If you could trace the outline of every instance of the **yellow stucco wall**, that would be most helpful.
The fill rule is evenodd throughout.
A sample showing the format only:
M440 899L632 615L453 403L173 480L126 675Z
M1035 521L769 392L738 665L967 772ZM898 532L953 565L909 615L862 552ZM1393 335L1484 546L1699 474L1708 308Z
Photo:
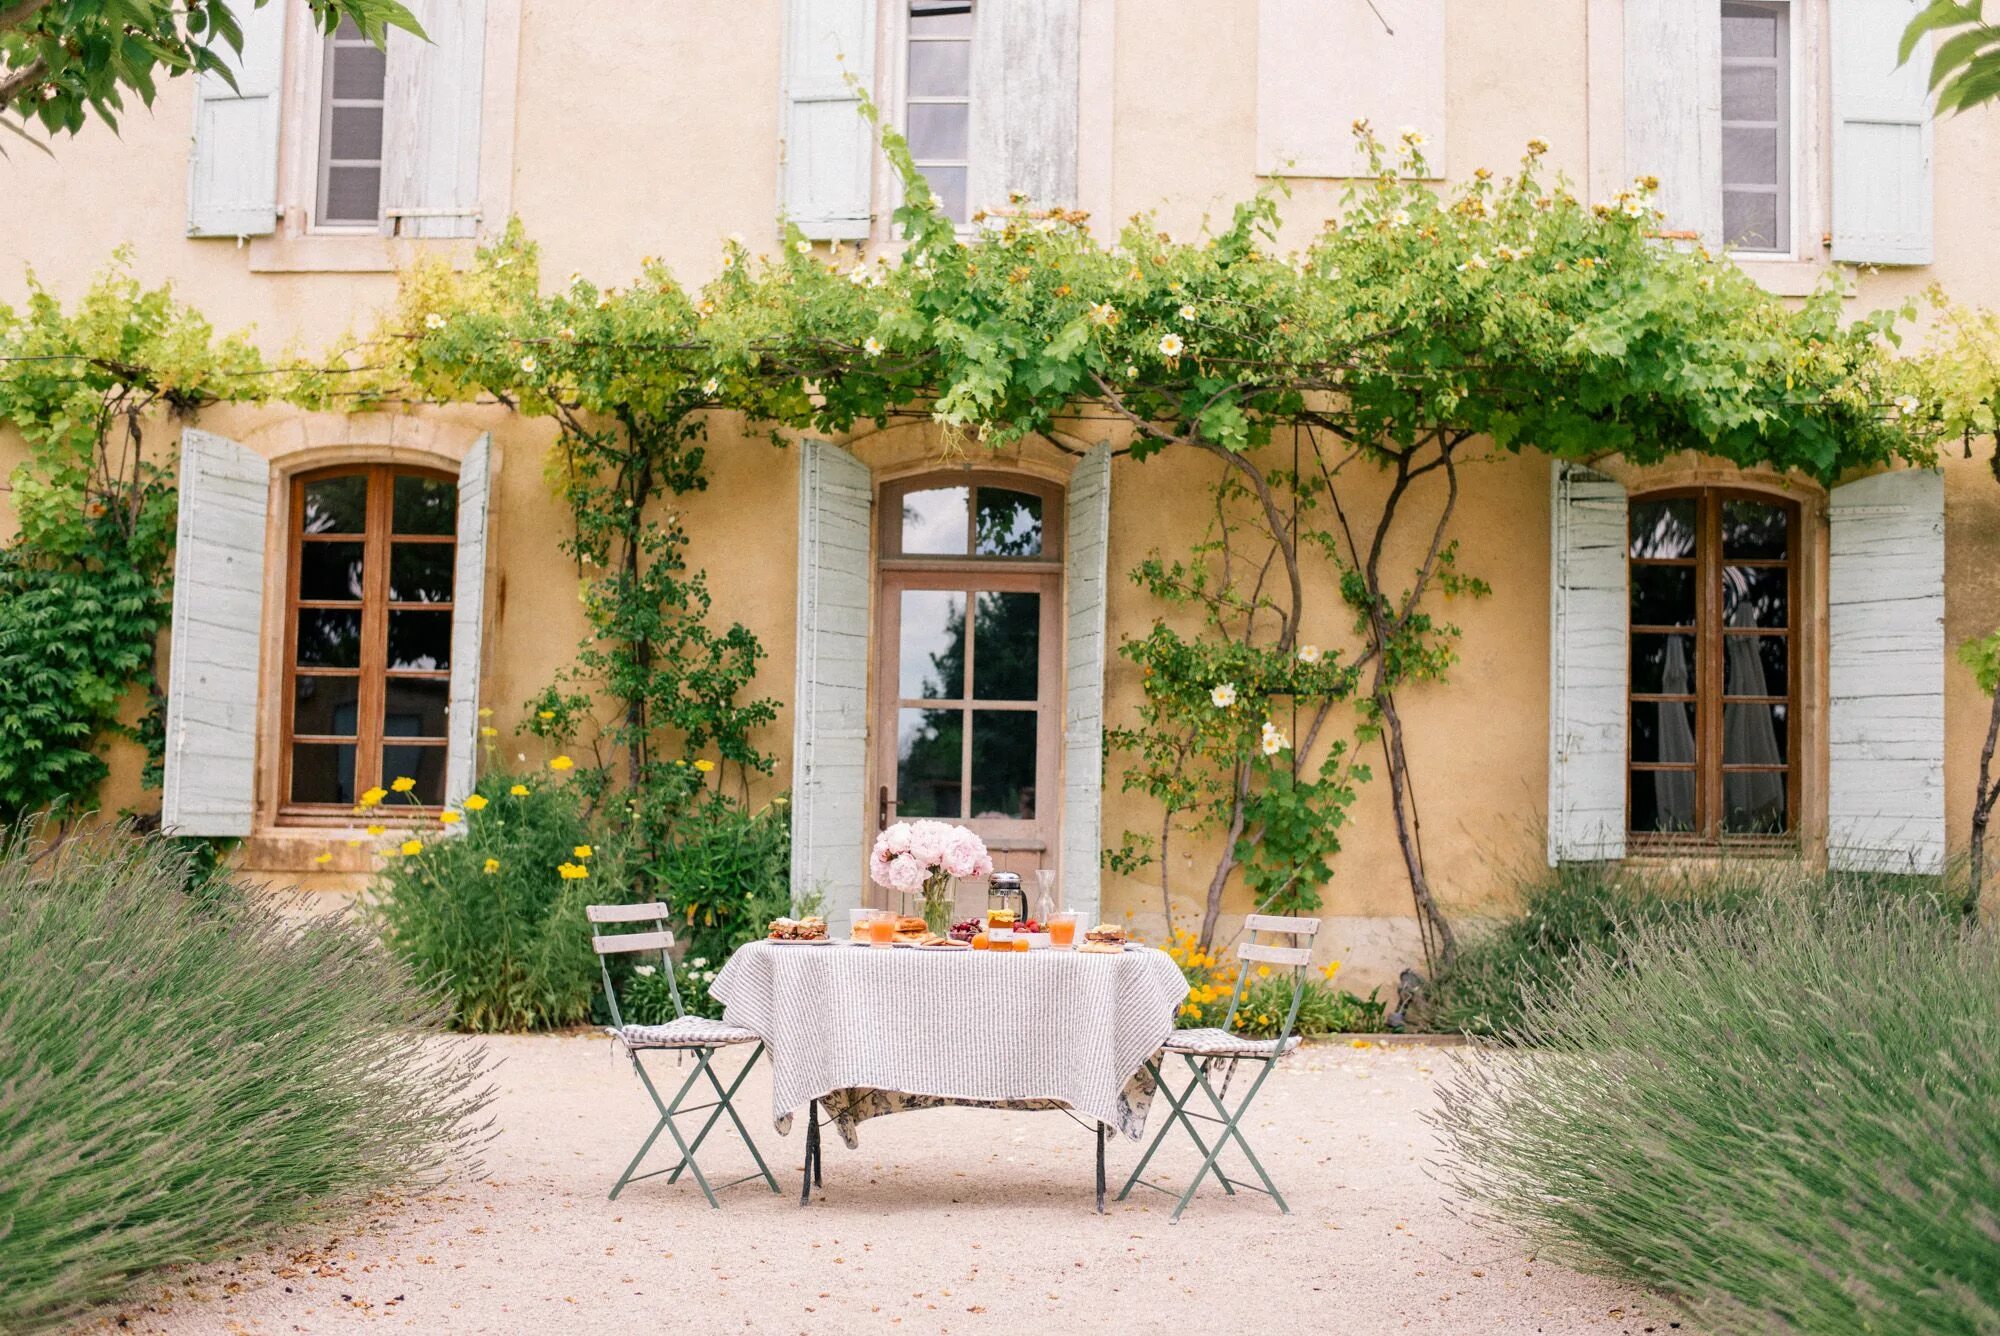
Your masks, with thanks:
M729 233L766 246L774 235L782 6L774 0L683 0L638 11L613 0L524 0L513 122L509 203L541 245L550 282L573 269L615 285L657 255L688 283L705 279ZM1491 908L1510 868L1539 854L1547 752L1548 462L1505 456L1472 468L1456 528L1464 568L1492 582L1494 598L1447 609L1466 632L1452 686L1411 690L1405 704L1426 848L1440 893L1462 911ZM253 273L244 247L183 237L190 84L175 80L116 135L96 125L45 155L16 150L0 161L0 299L17 300L28 264L57 292L73 296L122 244L144 282L171 281L223 329L249 326L268 351L320 348L391 299L391 273ZM1081 153L1102 226L1149 208L1178 236L1255 189L1255 5L1214 0L1086 0L1086 33L1110 34L1112 46L1084 68L1110 72L1084 93L1109 111L1107 136L1087 129ZM1482 164L1509 170L1530 135L1550 140L1550 162L1582 186L1614 127L1592 117L1589 0L1486 0L1450 6L1446 169L1460 179ZM581 635L577 574L555 551L565 523L541 476L549 428L490 409L429 410L492 431L502 459L491 539L500 551L484 695L505 717L547 680ZM696 561L708 569L720 614L749 624L769 651L755 691L788 699L794 666L796 458L721 421L711 437L711 489L686 501ZM1936 265L1860 276L1851 308L1860 313L1938 282L1960 301L2000 306L2000 255L1989 222L2000 210L2000 109L1947 120L1936 130ZM1408 899L1381 783L1364 789L1328 901L1330 954L1353 956L1378 980L1409 955ZM1125 574L1152 546L1182 544L1201 527L1209 461L1172 455L1113 470L1112 637L1143 631L1152 608ZM1980 462L1947 461L1948 637L1953 644L2000 623L2000 488ZM1956 662L1948 670L1948 806L1952 841L1963 841L1984 704ZM1339 202L1340 182L1292 181L1286 240L1301 242ZM202 424L243 440L289 415L284 408L229 408ZM1115 759L1107 786L1106 835L1154 824L1148 807L1117 792ZM135 756L120 749L105 807L141 806ZM1156 884L1109 882L1107 904L1145 916L1159 903ZM1214 850L1182 847L1173 872L1184 895L1196 895ZM1109 714L1127 718L1136 696L1128 665L1112 660ZM1329 589L1314 598L1334 624L1306 627L1307 638L1339 646L1347 628ZM788 760L791 718L784 712L766 744ZM930 447L908 431L886 448L902 458ZM18 459L18 440L0 433L0 467ZM1414 530L1388 566L1414 563Z

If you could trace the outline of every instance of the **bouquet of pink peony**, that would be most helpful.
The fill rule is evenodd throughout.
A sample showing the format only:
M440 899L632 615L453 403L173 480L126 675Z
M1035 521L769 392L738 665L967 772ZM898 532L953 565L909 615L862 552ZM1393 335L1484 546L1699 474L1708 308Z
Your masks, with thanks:
M879 834L871 856L871 878L879 887L911 895L922 893L926 923L935 934L944 935L952 921L951 884L953 878L990 876L993 862L982 840L969 829L942 821L920 820L894 823Z

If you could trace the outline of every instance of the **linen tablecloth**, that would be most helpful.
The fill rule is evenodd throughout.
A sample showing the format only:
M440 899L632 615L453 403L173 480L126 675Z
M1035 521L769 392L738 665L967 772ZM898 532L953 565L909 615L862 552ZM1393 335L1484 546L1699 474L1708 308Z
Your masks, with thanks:
M869 1116L944 1103L1072 1109L1137 1139L1143 1132L1153 1087L1144 1065L1169 1034L1189 985L1166 954L1145 948L1109 955L1050 950L1004 953L853 946L785 946L757 941L736 950L709 990L725 1007L725 1020L758 1033L768 1046L773 1075L774 1118L783 1132L793 1111L819 1098L847 1142L855 1145L854 1125Z

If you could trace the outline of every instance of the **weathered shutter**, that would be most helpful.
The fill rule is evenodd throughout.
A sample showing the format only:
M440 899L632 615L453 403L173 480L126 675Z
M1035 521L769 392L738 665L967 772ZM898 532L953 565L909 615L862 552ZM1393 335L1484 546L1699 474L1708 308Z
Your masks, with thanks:
M975 5L972 49L970 205L974 209L1006 206L1011 194L1023 194L1034 208L1072 207L1077 189L1079 77L1079 0L1013 0L1009 3Z
M216 49L234 73L235 87L216 73L203 73L196 78L194 127L188 190L188 235L238 237L273 233L278 212L277 181L286 0L269 0L259 8L237 5L231 8L241 27L244 42L240 55L220 46Z
M1065 536L1066 654L1063 748L1063 801L1059 877L1066 908L1082 912L1090 922L1099 913L1103 770L1103 704L1107 646L1107 561L1111 464L1110 445L1101 443L1089 449L1069 479Z
M863 239L869 235L874 129L859 113L860 95L844 81L851 73L864 89L873 89L875 41L875 0L789 0L787 28L781 171L782 208L787 218L811 239Z
M427 41L401 29L391 30L387 45L382 198L384 231L391 235L422 238L473 237L479 226L479 169L487 6L484 0L415 0L410 7L428 36Z
M197 429L183 432L167 702L162 827L171 833L205 836L249 835L253 819L269 467L263 457L235 442Z
M1833 115L1833 258L1839 261L1890 265L1929 264L1932 258L1932 131L1926 84L1930 65L1928 39L1898 68L1897 51L1902 32L1921 6L1914 0L1830 0L1831 96Z
M1664 211L1668 229L1695 231L1711 246L1719 246L1722 234L1721 85L1721 6L1713 0L1626 0L1624 23L1624 110L1626 170L1629 177L1652 174L1660 181L1656 204Z
M1446 2L1438 0L1262 0L1258 7L1257 104L1257 170L1266 176L1355 177L1367 174L1366 159L1358 153L1352 123L1365 118L1393 153L1395 137L1405 128L1419 129L1427 139L1422 151L1433 174L1442 176L1445 164Z
M1553 479L1548 839L1550 863L1614 859L1624 855L1628 657L1627 498L1623 485L1574 464L1556 460Z
M1945 681L1943 483L1941 472L1901 470L1872 476L1833 489L1829 575L1828 856L1836 867L1937 872L1945 856L1944 758L1944 685Z
M865 860L868 650L870 619L870 518L873 486L867 466L843 449L824 441L806 441L801 445L797 631L792 790L792 885L795 896L820 891L830 912L859 904Z
M446 802L455 806L474 790L477 777L479 702L484 627L486 555L492 455L490 435L482 435L463 459L458 478L457 543L455 563L451 636L451 664L448 691Z

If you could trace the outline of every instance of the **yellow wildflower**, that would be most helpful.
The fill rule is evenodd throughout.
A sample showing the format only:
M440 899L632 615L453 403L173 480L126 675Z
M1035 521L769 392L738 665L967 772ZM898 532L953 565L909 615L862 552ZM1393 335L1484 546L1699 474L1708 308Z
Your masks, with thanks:
M594 853L593 846L586 844L581 844L574 847L572 851L573 857L580 861L589 859Z
M379 824L372 824L366 827L366 834L371 837L380 837L386 833L386 827Z
M413 778L406 776L399 776L392 781L391 790L397 793L407 793L412 791L416 785Z
M484 873L489 875L497 873L500 869L500 863L497 858L489 857L484 862L483 869Z
M715 770L715 762L705 758L694 761L694 768L703 773L707 773Z
M498 729L491 726L482 726L479 731L482 736L491 738L498 736Z
M549 768L558 772L570 770L574 764L573 759L566 755L559 755L549 761Z
M489 718L493 716L494 712L491 707L480 707L477 713L480 718Z
M421 841L414 837L405 841L400 847L400 852L406 856L413 856L419 854L422 850L423 846Z
M555 712L548 710L538 711L538 718L545 721L555 719Z
M462 812L450 809L445 809L439 813L438 819L441 825L449 825L454 824L462 820Z
M562 879L569 880L587 879L589 875L587 867L577 864L567 862L560 865L557 870Z
M476 793L470 795L464 800L463 807L470 811L478 811L484 809L490 801L482 795Z
M367 790L360 796L359 805L363 807L370 807L379 804L387 795L387 791L379 787L374 787Z
M330 862L333 856L331 852L322 852L314 857L315 864L324 865Z
M522 797L528 796L530 792L529 788L523 784L516 783L510 787L509 791L511 796Z
M1269 965L1260 965L1257 972L1259 978L1266 978L1270 977L1271 971Z

